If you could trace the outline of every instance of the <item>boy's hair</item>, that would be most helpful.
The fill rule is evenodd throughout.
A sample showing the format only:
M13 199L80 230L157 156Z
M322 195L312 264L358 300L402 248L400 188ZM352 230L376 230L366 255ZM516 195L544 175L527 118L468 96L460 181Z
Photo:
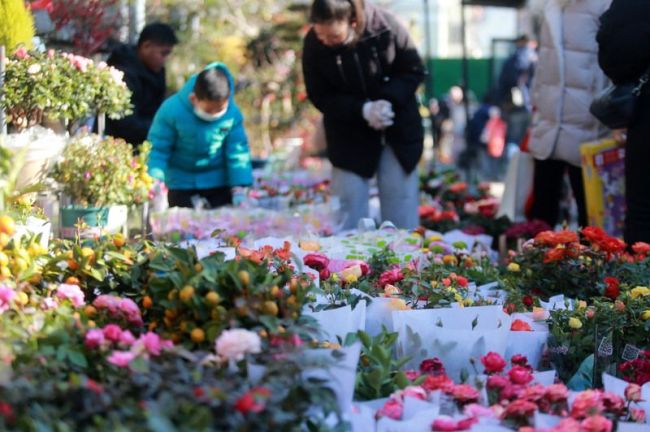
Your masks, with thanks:
M139 47L145 42L149 41L157 45L166 46L173 46L177 44L178 40L172 27L163 23L157 22L148 25L144 27L139 36L137 47Z
M312 24L322 24L333 21L347 21L349 22L356 21L360 32L365 28L365 9L364 0L314 0L311 7L309 19Z
M220 101L227 100L230 96L230 83L228 78L224 71L219 68L212 68L202 71L197 77L193 92L199 100Z

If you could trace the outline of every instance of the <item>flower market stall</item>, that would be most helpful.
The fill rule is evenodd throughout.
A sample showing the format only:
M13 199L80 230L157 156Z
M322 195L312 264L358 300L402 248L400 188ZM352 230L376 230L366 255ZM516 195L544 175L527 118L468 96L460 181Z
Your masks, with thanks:
M422 177L421 227L410 232L364 220L356 230L342 231L336 200L330 196L327 167L309 166L279 173L271 167L256 174L256 181L235 206L215 210L155 208L162 189L146 173L147 144L135 155L126 142L91 134L65 135L34 128L27 132L54 144L27 185L18 182L29 147L13 136L0 151L0 430L38 431L99 430L294 431L647 431L650 405L650 244L627 245L596 227L554 230L536 221L515 225L497 216L498 202L485 185L463 183L452 171L431 172ZM98 113L119 116L128 109L121 77L103 64L53 52L40 55L19 51L12 57L4 106L15 125L24 130L46 118L63 119L64 127ZM61 195L60 235L22 228L32 218L47 219L36 207L34 193L45 190ZM126 208L151 203L150 236L127 230ZM42 82L57 82L67 99L43 98L29 80L40 73Z

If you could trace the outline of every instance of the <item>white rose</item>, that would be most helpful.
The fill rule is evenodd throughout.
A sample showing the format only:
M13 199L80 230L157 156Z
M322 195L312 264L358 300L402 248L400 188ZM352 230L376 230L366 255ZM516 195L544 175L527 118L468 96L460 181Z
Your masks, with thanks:
M215 344L217 354L221 357L230 360L234 360L238 361L243 359L246 354L255 354L261 352L261 339L256 333L242 329L235 329L231 330L226 330L220 335Z

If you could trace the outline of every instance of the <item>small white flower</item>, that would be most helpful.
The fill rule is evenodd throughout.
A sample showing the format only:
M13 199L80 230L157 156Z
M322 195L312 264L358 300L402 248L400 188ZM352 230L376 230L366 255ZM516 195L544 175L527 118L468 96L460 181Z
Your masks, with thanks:
M261 340L258 334L244 329L234 329L232 330L225 330L218 338L215 345L216 351L219 356L225 359L238 361L243 359L246 354L255 354L261 352Z
M27 71L30 74L36 74L41 71L41 67L40 64L34 64L30 65Z

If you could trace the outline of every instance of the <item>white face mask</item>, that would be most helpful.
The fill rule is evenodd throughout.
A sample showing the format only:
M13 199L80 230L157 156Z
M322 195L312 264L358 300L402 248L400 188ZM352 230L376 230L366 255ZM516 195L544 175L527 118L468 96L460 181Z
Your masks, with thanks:
M199 118L207 122L212 122L217 120L224 116L228 109L228 108L227 104L226 107L221 111L215 114L210 114L204 111L200 108L198 107L194 107L194 114Z

